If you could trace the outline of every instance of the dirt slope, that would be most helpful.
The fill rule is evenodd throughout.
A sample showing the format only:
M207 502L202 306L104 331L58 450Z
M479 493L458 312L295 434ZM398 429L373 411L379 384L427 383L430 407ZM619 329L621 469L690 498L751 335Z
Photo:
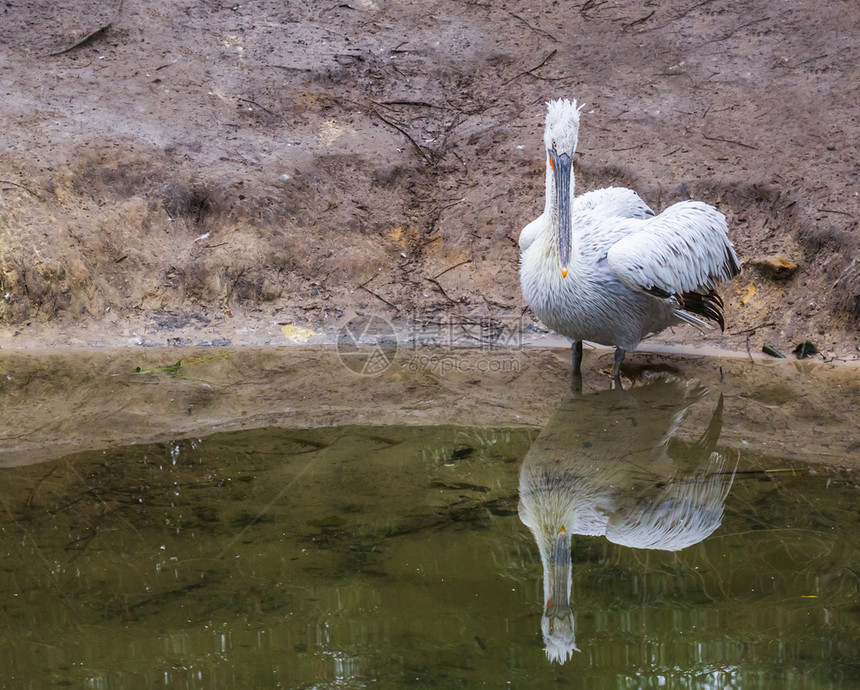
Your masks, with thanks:
M13 0L0 9L0 303L0 346L204 342L283 342L282 325L307 326L328 340L353 313L378 313L403 328L412 321L488 317L509 323L525 313L517 276L519 230L543 208L542 102L562 95L586 101L577 160L577 190L629 184L657 209L690 195L715 204L726 214L745 272L725 289L728 333L706 337L727 347L760 349L765 341L785 351L808 337L828 357L857 358L860 311L860 161L859 157L860 7L854 0L770 2L728 0L488 3L454 1L224 2L28 2ZM778 257L798 264L796 272L777 281L757 260ZM702 339L688 328L659 336L673 342Z

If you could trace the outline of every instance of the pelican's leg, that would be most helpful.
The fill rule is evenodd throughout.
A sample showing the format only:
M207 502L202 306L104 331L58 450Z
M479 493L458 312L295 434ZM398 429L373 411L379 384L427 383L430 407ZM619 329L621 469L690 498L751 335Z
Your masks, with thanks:
M572 371L574 376L581 376L581 366L583 351L583 347L581 339L573 342L571 347L572 353Z
M582 381L581 366L583 350L582 341L578 340L573 342L571 347L572 355L572 365L571 386L571 390L575 392L582 392Z
M615 363L613 371L613 378L617 387L620 389L622 386L620 376L620 368L625 356L626 351L617 346L615 353Z

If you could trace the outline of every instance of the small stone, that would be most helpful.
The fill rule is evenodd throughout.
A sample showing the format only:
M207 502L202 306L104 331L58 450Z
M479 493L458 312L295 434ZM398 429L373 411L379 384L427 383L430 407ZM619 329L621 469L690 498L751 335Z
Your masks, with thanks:
M805 341L802 343L797 345L793 351L793 354L799 359L807 358L818 353L817 347L811 341Z
M778 281L787 280L792 277L798 268L798 264L791 260L783 256L776 255L774 256L758 257L753 259L750 263L754 266L766 277Z
M785 355L771 345L765 344L762 348L762 352L776 358L785 358Z

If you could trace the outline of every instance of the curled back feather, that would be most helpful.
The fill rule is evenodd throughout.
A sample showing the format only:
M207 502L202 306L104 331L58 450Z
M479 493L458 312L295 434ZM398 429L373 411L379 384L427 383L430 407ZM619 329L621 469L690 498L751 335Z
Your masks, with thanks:
M733 278L740 270L738 259L728 237L725 216L712 207L699 201L686 201L675 204L653 218L627 221L635 230L614 244L607 253L608 266L620 280L631 288L648 292L657 296L675 295L694 299L693 294L701 295L707 306L714 307L720 306L714 299L713 289L717 283Z
M540 233L547 226L543 214L536 219L530 222L521 232L519 239L519 247L522 252L526 251Z

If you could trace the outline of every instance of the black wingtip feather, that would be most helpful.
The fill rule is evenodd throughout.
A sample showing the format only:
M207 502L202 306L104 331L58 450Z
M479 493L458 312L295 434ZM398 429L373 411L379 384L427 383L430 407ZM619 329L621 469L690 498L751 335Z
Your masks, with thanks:
M734 256L732 252L727 248L725 248L726 261L725 264L728 270L728 274L730 278L733 278L739 274L741 269Z
M716 322L720 327L721 331L725 331L725 323L722 311L724 305L722 299L712 287L707 293L691 292L684 293L676 296L682 309Z

